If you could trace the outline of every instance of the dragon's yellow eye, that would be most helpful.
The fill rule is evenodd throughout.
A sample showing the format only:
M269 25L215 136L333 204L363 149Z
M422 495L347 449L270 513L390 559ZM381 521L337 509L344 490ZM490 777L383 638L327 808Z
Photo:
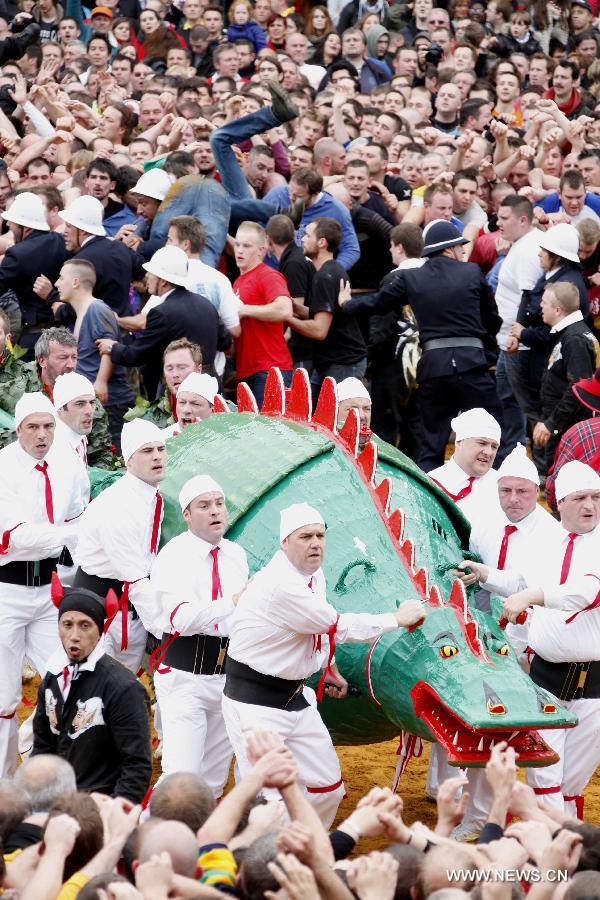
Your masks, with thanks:
M457 655L459 652L458 648L454 645L443 645L440 649L440 656L443 658L448 658Z
M500 647L496 652L497 652L497 654L505 656L509 655L510 650L509 646L506 644Z

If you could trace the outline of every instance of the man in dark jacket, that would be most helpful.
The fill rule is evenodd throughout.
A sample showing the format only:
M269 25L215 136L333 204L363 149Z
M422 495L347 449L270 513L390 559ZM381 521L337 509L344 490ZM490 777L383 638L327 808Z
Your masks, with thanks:
M581 405L571 387L581 379L590 379L596 368L596 358L599 348L598 343L586 324L580 311L580 297L576 285L566 282L556 282L547 288L543 295L541 308L544 322L551 327L552 344L546 370L543 375L541 389L542 420L536 424L533 434L534 442L539 446L546 446L546 468L552 467L556 450L562 434L575 423L588 417L586 409Z
M3 219L9 223L16 244L8 249L0 266L0 296L12 288L20 305L22 317L22 331L20 343L28 352L25 358L28 362L34 358L34 346L43 329L54 324L54 318L50 305L39 297L34 291L34 285L38 276L45 275L53 284L58 276L66 257L65 243L61 235L50 231L42 198L28 191L17 196L9 209L1 213Z
M171 341L185 337L202 347L203 372L214 374L214 359L217 349L227 349L219 344L219 319L218 312L208 299L186 290L188 260L184 251L174 246L166 246L157 251L143 267L148 272L147 281L149 290L159 302L148 312L145 330L138 339L128 346L110 339L100 339L97 343L101 353L109 355L115 364L129 366L145 366L144 377L146 389L150 398L154 398L162 373L162 363L163 351Z
M138 256L121 242L109 239L102 223L103 209L101 202L96 198L86 195L76 199L63 211L58 214L66 224L65 235L66 248L75 259L83 259L92 263L96 271L95 297L103 301L120 317L130 316L132 312L129 300L129 289L136 273ZM48 279L41 277L36 281L34 288L39 297L46 300L51 304L58 301L58 293ZM69 322L73 320L71 315L62 309L57 312L57 320Z
M432 223L424 233L426 244L422 254L430 259L423 267L401 271L376 294L351 298L349 285L341 291L340 302L346 312L353 313L360 309L379 314L395 311L400 314L403 306L410 305L417 321L423 353L417 368L418 397L422 420L419 465L426 471L443 464L445 447L451 431L450 420L461 411L477 406L485 408L497 421L502 422L502 409L489 367L494 360L496 345L495 336L502 324L494 298L478 266L462 262L462 245L468 243L451 223L440 220Z
M105 610L105 602L97 594L82 588L63 589L58 582L53 588L53 601L58 604L58 625L62 648L49 659L46 674L40 685L33 727L34 735L33 754L55 754L70 762L75 772L78 790L93 791L124 798L134 803L140 803L146 794L152 771L149 720L145 690L132 673L105 653L101 639L106 616L116 611L117 599L113 592L108 592L106 604L114 603L115 610Z

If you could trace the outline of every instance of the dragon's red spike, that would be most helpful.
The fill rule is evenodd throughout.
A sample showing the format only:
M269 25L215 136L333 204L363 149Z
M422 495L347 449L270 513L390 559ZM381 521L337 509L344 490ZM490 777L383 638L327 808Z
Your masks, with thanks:
M485 662L490 663L490 661L480 637L478 623L473 620L468 606L466 589L462 581L455 579L453 583L448 604L454 611L459 624L469 647L473 654Z
M237 404L239 413L253 413L258 414L258 407L253 393L245 382L238 383L237 392Z
M443 603L441 593L437 585L433 585L430 590L428 601L432 606L441 607L443 606Z
M336 384L334 379L330 377L326 377L322 383L316 408L312 420L313 423L320 425L329 430L335 433L337 428L337 424L338 404L336 392Z
M225 400L220 394L216 394L214 399L213 412L216 413L229 413L230 411Z
M389 515L389 509L392 493L392 481L388 478L384 478L378 486L376 487L375 492L381 503L386 517Z
M405 522L405 515L403 511L399 509L393 511L389 517L389 526L394 536L399 542L403 541Z
M425 599L427 599L429 595L429 575L428 571L424 566L415 573L414 582L422 594Z
M414 570L415 562L415 547L413 543L409 538L402 543L401 547L401 551L405 559L410 570Z
M377 465L377 446L373 441L369 441L365 446L363 450L357 458L358 463L370 485L374 483L373 482Z
M355 459L358 455L360 431L360 422L359 413L356 408L352 408L349 412L345 422L339 433L340 438L350 453Z
M51 577L51 599L56 608L58 608L64 596L64 588L56 571L53 571Z
M285 387L280 369L273 367L268 372L265 386L264 397L261 414L268 416L284 416L286 404L285 395Z
M113 588L110 588L107 593L105 599L105 604L106 618L111 619L115 617L119 607L119 601Z
M312 411L312 398L310 381L306 369L299 368L294 371L285 416L296 421L306 422L310 422Z

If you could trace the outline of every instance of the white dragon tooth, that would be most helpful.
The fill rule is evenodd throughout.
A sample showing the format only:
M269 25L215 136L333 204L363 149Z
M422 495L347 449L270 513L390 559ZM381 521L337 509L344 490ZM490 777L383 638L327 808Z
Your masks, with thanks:
M517 731L516 731L512 733L508 739L508 743L510 743L513 739L513 738L517 736L519 732Z
M478 745L477 750L480 752L482 752L484 748L484 740L482 736Z
M459 736L459 732L457 731L454 736L453 740L453 744L456 746L458 746L459 740L458 742Z
M494 748L495 744L494 738L493 740L492 738L490 745L490 751Z

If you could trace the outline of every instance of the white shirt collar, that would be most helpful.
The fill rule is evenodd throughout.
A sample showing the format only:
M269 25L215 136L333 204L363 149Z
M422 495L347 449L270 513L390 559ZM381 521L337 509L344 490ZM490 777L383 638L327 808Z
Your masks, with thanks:
M218 544L212 544L195 535L188 528L188 538L195 543L195 552L200 556L206 559L215 547L222 549L220 540Z
M48 671L55 675L59 675L70 664L70 660L63 647L62 647L54 653L47 664ZM101 634L100 639L94 649L85 662L79 665L78 671L94 671L96 665L105 652L104 640L104 636Z
M44 458L40 459L35 458L25 451L17 438L16 445L17 443L16 451L17 457L20 463L25 470L32 471L38 464L42 464L48 457L50 449Z
M579 321L583 321L583 317L580 310L576 310L576 311L568 315L563 319L551 328L551 333L558 333L565 329L569 326Z
M154 486L149 484L127 471L123 477L123 481L132 489L137 493L145 500L149 502L155 498L158 490L158 486Z

